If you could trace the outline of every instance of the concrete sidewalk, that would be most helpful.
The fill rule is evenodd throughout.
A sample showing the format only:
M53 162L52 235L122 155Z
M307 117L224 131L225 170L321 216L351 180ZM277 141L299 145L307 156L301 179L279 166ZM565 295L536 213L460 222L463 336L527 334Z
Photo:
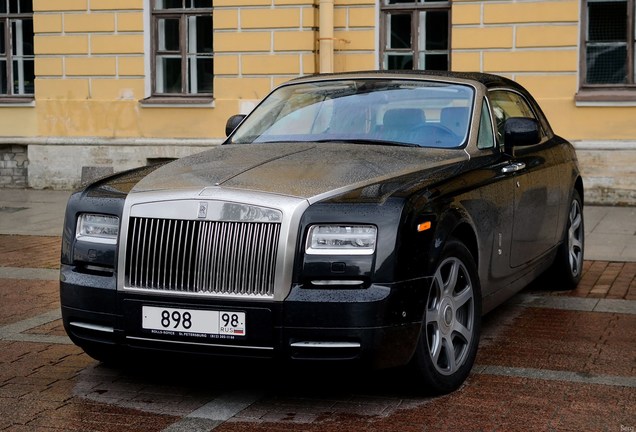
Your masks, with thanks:
M62 232L65 208L71 191L36 190L30 189L0 189L0 234L50 236L61 236Z
M64 191L20 189L0 189L0 234L55 236L61 236L65 208L70 192ZM585 253L585 260L628 262L636 262L636 207L586 206L584 210L586 238Z

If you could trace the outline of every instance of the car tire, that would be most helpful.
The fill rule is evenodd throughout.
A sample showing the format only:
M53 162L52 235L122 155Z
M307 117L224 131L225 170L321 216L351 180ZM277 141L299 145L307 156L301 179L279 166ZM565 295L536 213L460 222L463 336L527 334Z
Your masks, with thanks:
M475 360L480 336L481 314L481 290L475 260L465 245L456 240L451 240L445 245L435 272L428 295L419 339L412 362L412 366L419 380L419 384L426 394L446 394L459 388L469 375Z
M578 191L574 190L571 202L568 208L567 223L563 237L553 264L549 273L550 279L550 286L555 290L567 290L574 289L577 285L581 278L584 258L584 228L583 205L581 198Z

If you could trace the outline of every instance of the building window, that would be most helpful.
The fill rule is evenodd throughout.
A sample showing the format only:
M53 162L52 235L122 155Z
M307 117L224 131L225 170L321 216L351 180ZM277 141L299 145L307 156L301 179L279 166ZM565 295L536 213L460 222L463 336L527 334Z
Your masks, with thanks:
M213 92L213 45L212 0L151 0L152 8L153 96L166 97L211 97Z
M450 70L450 20L451 2L436 0L382 0L381 15L381 68L393 70L417 69L426 70Z
M610 91L613 96L620 99L620 95L616 91L634 92L636 88L635 71L634 72L636 32L634 22L635 0L583 0L583 16L580 72L581 76L581 90L589 90L592 94Z
M32 0L0 0L0 99L33 97L34 88L33 13Z

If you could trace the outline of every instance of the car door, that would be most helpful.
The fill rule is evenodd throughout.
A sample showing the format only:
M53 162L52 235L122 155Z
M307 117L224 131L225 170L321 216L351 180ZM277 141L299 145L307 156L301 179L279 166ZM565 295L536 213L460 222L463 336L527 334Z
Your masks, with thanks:
M512 186L514 190L513 223L510 241L510 267L515 268L530 262L539 257L550 249L556 242L559 214L560 194L558 184L559 175L558 166L554 161L553 144L542 127L542 138L540 143L531 146L515 147L508 163L501 168L502 173L513 177ZM527 117L539 120L526 99L519 93L506 89L498 89L489 91L489 97L496 122L498 145L503 146L503 127L506 120L512 117Z
M479 238L480 246L479 272L482 283L482 293L486 299L505 286L509 277L514 271L510 268L509 245L512 231L514 202L513 173L505 173L501 170L510 164L510 159L498 148L495 136L496 131L488 100L483 98L481 111L477 113L480 119L477 140L477 150L468 162L470 177L467 182L475 187L476 192L463 199L461 204L471 215Z

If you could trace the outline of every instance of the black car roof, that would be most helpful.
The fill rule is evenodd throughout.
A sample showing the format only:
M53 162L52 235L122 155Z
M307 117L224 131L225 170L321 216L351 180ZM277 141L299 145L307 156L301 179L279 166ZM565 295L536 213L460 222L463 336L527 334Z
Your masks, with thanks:
M416 78L425 79L429 77L438 79L443 78L469 80L479 82L488 88L501 87L509 87L524 91L524 89L519 84L507 78L497 75L478 72L463 72L441 71L411 70L372 70L368 71L359 71L338 73L320 74L315 74L297 78L291 81L300 81L324 78L330 78L335 79L340 77L349 79L355 77L366 78L370 77L385 78Z

